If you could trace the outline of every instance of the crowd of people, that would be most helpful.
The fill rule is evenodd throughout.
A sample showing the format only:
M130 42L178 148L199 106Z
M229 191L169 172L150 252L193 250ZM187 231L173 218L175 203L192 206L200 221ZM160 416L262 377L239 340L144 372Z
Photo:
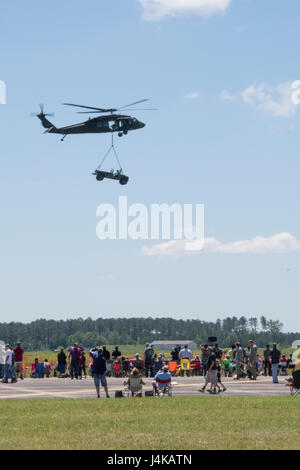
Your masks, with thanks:
M31 378L49 378L52 373L54 377L77 379L86 378L90 373L94 379L97 395L100 393L100 382L108 395L106 378L111 376L127 378L124 383L128 385L133 395L139 393L143 384L142 377L152 377L154 389L171 381L171 376L205 376L205 385L198 391L205 392L206 388L210 383L209 393L214 393L227 390L222 381L222 376L231 377L237 380L247 378L255 381L258 375L272 376L273 382L278 384L278 374L288 375L287 371L295 367L291 353L288 358L278 350L275 342L271 349L268 344L260 357L257 347L253 340L249 340L246 349L238 342L234 343L229 350L223 351L216 342L213 347L202 343L200 349L200 355L194 355L187 345L174 347L170 353L170 357L165 357L164 352L156 353L153 344L146 343L143 355L136 353L135 357L129 357L123 356L117 345L111 353L105 346L94 348L90 350L87 358L84 348L76 343L66 351L62 348L58 351L56 364L52 364L46 357L42 362L37 357L31 365L30 374ZM3 383L8 383L9 378L13 384L19 379L23 380L25 371L24 358L24 349L19 341L15 347L6 344L0 374Z

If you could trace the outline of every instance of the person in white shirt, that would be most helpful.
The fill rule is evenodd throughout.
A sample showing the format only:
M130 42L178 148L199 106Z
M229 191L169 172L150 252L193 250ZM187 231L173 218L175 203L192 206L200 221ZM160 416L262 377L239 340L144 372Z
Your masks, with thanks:
M179 354L179 358L180 360L184 359L188 359L191 360L192 356L193 356L191 350L188 349L188 345L185 345L183 349L180 350Z
M9 344L8 343L5 347L4 370L4 374L2 382L4 383L8 383L8 379L11 378L11 383L17 382L16 374L15 373L13 363L13 353Z

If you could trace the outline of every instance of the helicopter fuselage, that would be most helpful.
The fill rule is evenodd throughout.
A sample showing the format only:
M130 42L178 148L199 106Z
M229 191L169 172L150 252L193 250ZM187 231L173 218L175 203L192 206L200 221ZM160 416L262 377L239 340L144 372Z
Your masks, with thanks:
M133 117L127 115L115 114L108 115L91 118L86 121L72 125L59 128L57 128L44 118L40 118L44 127L47 128L47 133L51 133L67 135L72 134L97 133L106 133L117 132L121 135L125 134L129 131L143 128L145 124Z

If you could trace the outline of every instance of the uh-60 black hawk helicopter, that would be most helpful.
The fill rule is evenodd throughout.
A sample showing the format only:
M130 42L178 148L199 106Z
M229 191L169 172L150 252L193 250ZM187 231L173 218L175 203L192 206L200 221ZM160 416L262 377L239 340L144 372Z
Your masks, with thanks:
M55 115L52 113L44 113L44 106L40 104L40 114L33 114L39 118L43 126L46 130L45 133L62 134L61 142L68 135L74 134L99 133L112 133L112 145L102 161L93 174L99 182L105 178L120 180L120 184L127 184L129 178L123 174L122 169L113 144L113 133L117 132L119 137L126 135L130 131L140 129L146 126L144 123L131 116L123 114L115 114L119 111L123 112L132 106L149 100L143 99L119 108L113 108L107 109L74 104L70 103L63 103L63 105L86 109L90 111L81 111L76 113L81 114L98 114L107 113L104 115L89 119L81 123L76 124L59 128L52 124L46 117ZM113 169L109 172L100 171L101 166L111 150L113 150L120 167L115 173ZM153 110L154 109L138 109L136 110ZM132 107L130 110L133 111Z

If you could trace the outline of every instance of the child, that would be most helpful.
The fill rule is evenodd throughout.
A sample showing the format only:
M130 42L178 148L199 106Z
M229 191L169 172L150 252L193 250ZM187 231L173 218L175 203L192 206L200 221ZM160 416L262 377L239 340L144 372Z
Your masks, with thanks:
M223 392L227 390L223 383L222 384L221 377L221 365L219 360L217 358L217 387L219 391L219 392L223 391ZM222 390L221 389L219 385L219 383L222 387Z

